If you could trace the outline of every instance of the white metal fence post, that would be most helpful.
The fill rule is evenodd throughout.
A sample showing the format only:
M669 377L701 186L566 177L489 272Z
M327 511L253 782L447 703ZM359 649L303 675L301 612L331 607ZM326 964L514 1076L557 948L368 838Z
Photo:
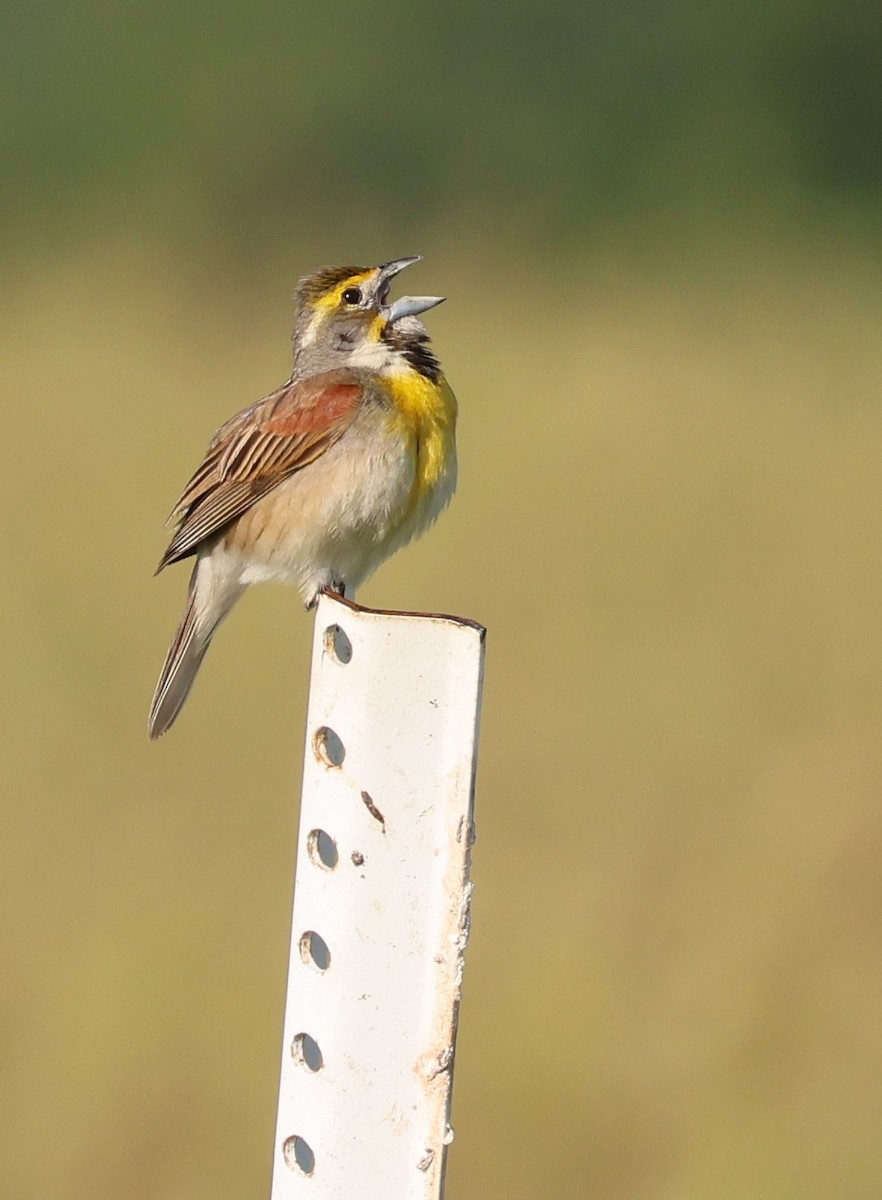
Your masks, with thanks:
M473 622L445 616L374 612L323 595L316 614L272 1191L272 1199L429 1200L442 1195L457 1017L469 913L473 791L483 664L484 629Z

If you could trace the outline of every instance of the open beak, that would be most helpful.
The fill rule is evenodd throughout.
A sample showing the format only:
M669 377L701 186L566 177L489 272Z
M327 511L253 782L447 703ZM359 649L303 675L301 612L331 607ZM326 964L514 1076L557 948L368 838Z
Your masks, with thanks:
M390 283L393 277L410 265L421 260L422 256L418 255L391 261L380 267L378 294L381 301L383 314L390 323L406 316L416 316L442 303L445 297L423 296L419 297L403 296L390 305L386 304Z

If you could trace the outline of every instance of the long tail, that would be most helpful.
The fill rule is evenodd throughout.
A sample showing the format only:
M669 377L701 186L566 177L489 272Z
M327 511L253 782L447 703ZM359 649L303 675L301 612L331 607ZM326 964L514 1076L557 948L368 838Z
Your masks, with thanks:
M196 613L197 564L192 573L185 610L164 662L152 701L148 723L148 731L150 739L157 739L171 727L188 695L218 622L214 621L206 628L199 628Z

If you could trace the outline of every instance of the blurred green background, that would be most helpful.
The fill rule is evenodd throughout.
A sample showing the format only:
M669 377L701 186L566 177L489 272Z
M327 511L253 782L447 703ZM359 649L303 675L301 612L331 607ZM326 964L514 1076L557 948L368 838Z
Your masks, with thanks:
M5 230L0 349L6 379L2 613L4 686L2 933L3 1194L88 1200L217 1200L268 1195L311 623L292 592L256 589L221 633L180 725L157 746L145 738L147 704L185 592L186 567L150 578L166 537L161 524L217 424L285 379L296 277L321 264L425 254L406 288L450 296L428 323L461 403L461 490L435 532L382 569L359 598L381 606L461 612L489 625L473 912L456 1081L448 1196L632 1200L875 1198L882 1194L882 953L882 578L880 536L882 432L882 23L875 5L813 2L418 4L48 1L3 7L0 32L0 206Z

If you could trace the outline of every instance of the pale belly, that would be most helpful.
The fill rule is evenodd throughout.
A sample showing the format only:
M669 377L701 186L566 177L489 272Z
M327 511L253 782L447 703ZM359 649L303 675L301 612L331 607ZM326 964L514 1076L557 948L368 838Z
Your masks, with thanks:
M404 431L391 429L387 420L376 415L357 423L326 453L257 501L208 552L213 573L225 576L228 584L246 585L271 579L296 585L309 602L321 588L342 582L350 596L388 556L427 529L450 499L455 486L455 454L451 447L450 462L433 489L417 488L417 441Z

